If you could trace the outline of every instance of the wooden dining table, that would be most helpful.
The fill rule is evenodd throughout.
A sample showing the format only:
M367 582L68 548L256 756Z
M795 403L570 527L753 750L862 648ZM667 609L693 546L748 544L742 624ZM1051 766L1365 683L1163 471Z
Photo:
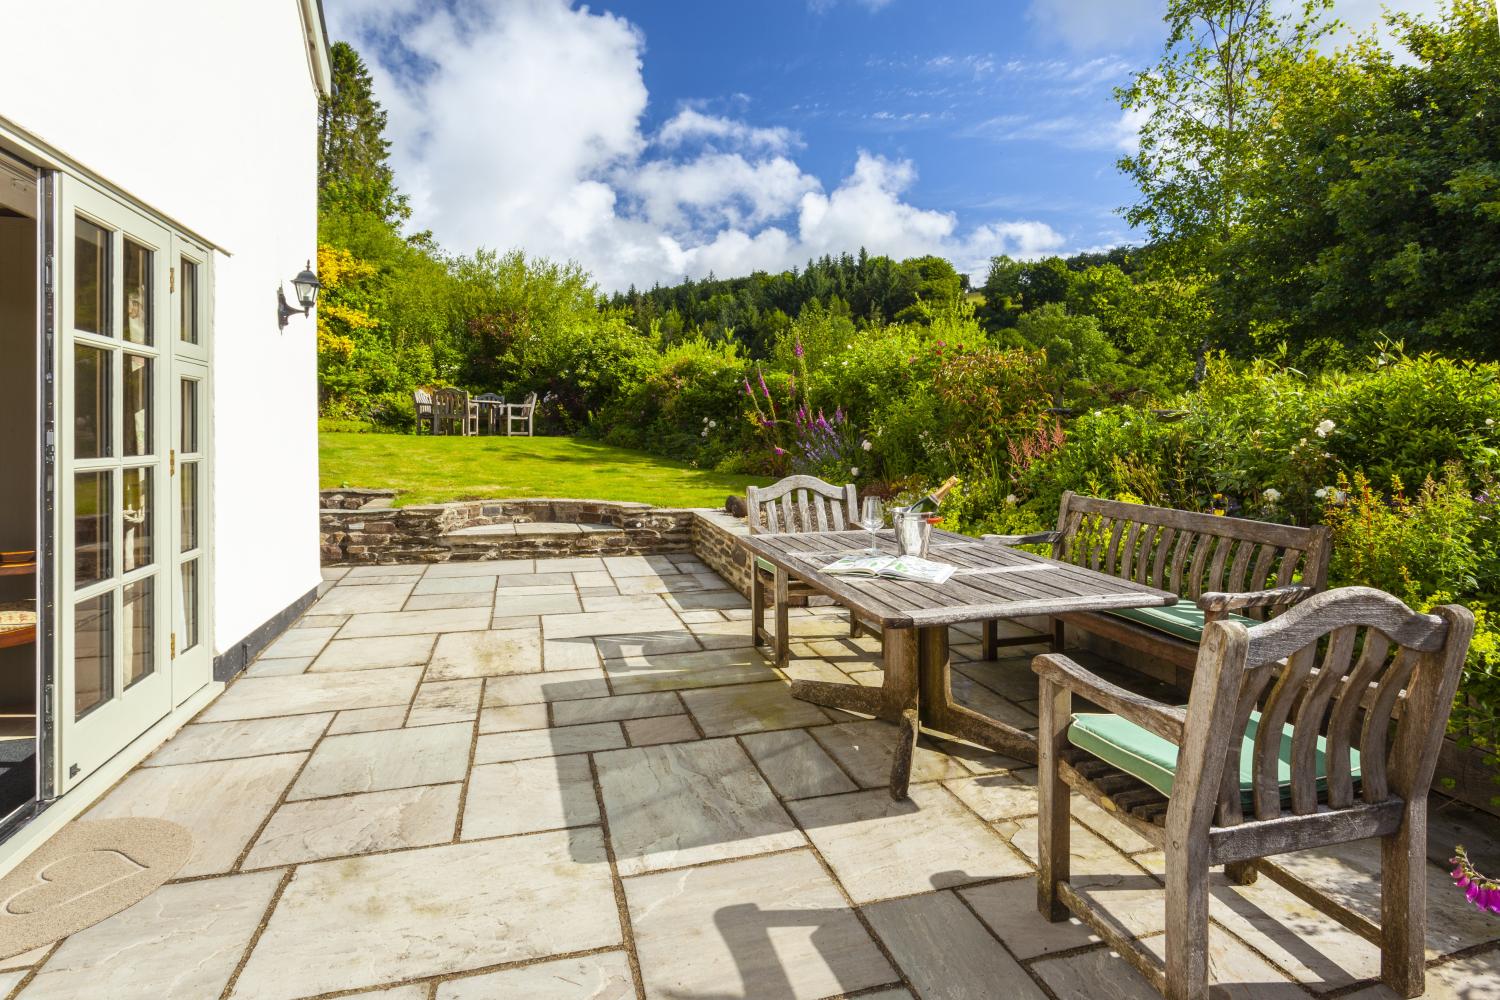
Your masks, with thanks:
M790 693L796 698L823 706L874 716L897 725L900 731L892 766L890 792L897 801L906 798L916 740L923 729L966 740L996 752L1035 763L1038 755L1033 735L953 702L948 631L955 624L1079 612L1165 606L1176 603L1178 595L1029 552L938 529L932 535L927 559L956 566L954 574L941 585L885 578L831 575L822 569L844 555L869 550L870 533L861 531L760 534L741 537L742 545L774 567L776 593L783 594L791 577L837 602L866 624L881 627L884 680L880 688L812 680L793 680ZM877 547L886 554L896 554L894 532L876 532Z

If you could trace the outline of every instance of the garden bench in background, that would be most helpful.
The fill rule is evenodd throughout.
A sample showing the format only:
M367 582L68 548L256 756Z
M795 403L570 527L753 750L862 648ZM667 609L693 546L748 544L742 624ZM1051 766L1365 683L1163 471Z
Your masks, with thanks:
M854 484L836 486L811 476L793 475L765 488L747 487L747 522L750 534L842 531L855 528L857 518L857 494ZM755 646L771 643L776 667L785 666L789 656L788 612L790 597L808 597L818 592L798 580L787 581L784 589L777 589L775 567L761 557L755 557L751 587L751 637ZM764 628L767 589L772 589L772 606L775 623L774 633ZM850 636L857 635L861 627L852 610L850 616Z
M432 392L432 425L434 434L457 434L466 436L478 433L478 406L473 403L467 391L454 388L438 388Z
M1181 601L1168 607L1063 614L1053 618L1054 650L1063 650L1066 626L1073 626L1190 672L1197 661L1199 644L1206 622L1228 617L1249 625L1271 617L1325 588L1330 546L1326 526L1302 527L1114 501L1065 492L1062 496L1056 530L1027 535L985 535L985 539L1007 545L1051 543L1053 558L1179 594ZM997 646L1036 641L1031 637L997 639L994 623L985 623L984 658L994 659Z
M1350 587L1315 595L1270 621L1218 620L1205 624L1186 709L1158 703L1111 684L1059 653L1038 655L1032 666L1040 678L1038 906L1052 922L1075 913L1172 1000L1206 1000L1208 993L1209 866L1225 864L1236 881L1250 881L1257 870L1381 948L1381 980L1403 997L1418 997L1425 989L1426 800L1474 625L1473 614L1459 606L1441 606L1429 615L1415 613L1394 597L1370 588ZM1090 799L1165 851L1166 907L1165 966L1069 883L1069 788ZM1271 855L1381 837L1381 919L1378 925L1259 860ZM1114 714L1071 715L1073 693ZM1216 607L1231 595L1209 593L1207 607ZM1399 714L1393 752L1387 744L1390 725Z
M432 395L424 389L417 389L412 393L416 423L416 430L418 434L422 433L424 422L429 433L434 432Z

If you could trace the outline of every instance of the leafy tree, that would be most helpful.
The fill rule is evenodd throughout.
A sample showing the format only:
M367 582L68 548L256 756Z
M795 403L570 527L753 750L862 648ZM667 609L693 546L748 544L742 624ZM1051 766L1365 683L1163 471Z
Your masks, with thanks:
M1141 198L1126 211L1126 218L1191 265L1217 270L1219 255L1243 218L1248 185L1277 121L1276 94L1263 85L1286 61L1302 58L1335 24L1325 19L1332 0L1305 0L1298 14L1278 14L1271 0L1168 0L1166 18L1168 37L1161 59L1116 93L1124 110L1141 117L1138 151L1121 158L1118 166L1138 184ZM1225 342L1244 336L1243 326L1231 312L1219 311L1217 336L1199 344L1197 378L1202 378L1204 360L1215 339Z
M1280 110L1278 123L1248 179L1242 227L1229 249L1222 279L1230 307L1254 322L1261 347L1285 340L1306 360L1334 361L1367 353L1384 338L1402 340L1408 349L1452 350L1474 357L1500 358L1500 130L1500 38L1494 6L1481 0L1453 0L1431 21L1399 13L1386 17L1408 58L1398 60L1367 37L1333 55L1288 62L1267 79Z
M1045 352L1047 363L1045 377L1050 381L1054 406L1065 407L1070 393L1094 396L1104 394L1120 375L1117 352L1093 316L1072 315L1062 303L1050 303L1022 315L1015 331L1028 344Z

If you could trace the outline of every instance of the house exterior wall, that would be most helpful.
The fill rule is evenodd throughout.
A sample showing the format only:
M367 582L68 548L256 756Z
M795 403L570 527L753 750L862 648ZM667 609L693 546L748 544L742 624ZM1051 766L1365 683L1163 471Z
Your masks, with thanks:
M7 6L3 21L9 43L0 65L0 116L154 211L214 245L212 406L213 410L214 613L216 653L225 651L319 583L318 551L315 328L312 318L294 317L284 331L277 326L276 293L316 252L316 168L317 90L300 0L154 0L146 5L107 0L51 0Z

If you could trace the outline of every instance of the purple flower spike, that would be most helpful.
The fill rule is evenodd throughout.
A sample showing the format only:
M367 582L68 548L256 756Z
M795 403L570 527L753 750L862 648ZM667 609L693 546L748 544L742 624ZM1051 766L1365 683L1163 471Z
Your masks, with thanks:
M804 356L804 348L799 338L794 345L794 356L800 359Z
M764 377L763 373L758 370L757 373L760 386L765 397L769 400L771 396L770 392Z

